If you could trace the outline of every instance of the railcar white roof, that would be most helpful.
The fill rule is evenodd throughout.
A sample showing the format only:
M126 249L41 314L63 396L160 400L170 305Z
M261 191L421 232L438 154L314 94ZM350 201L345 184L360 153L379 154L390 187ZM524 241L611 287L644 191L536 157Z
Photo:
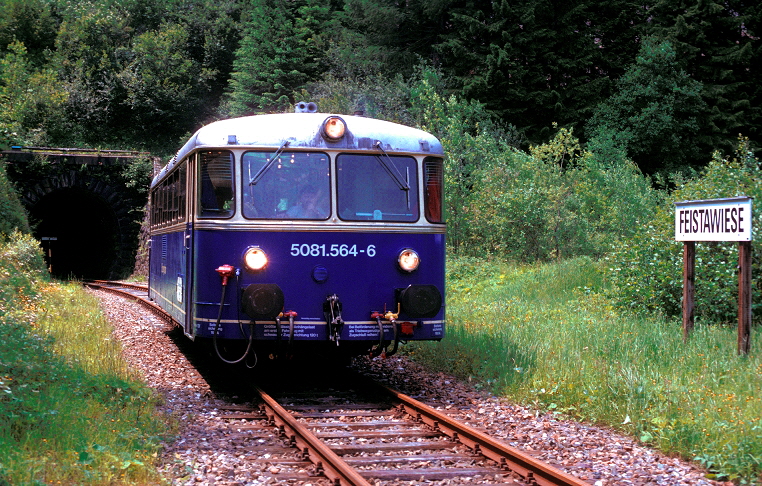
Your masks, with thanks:
M435 155L443 155L442 145L438 139L425 131L386 121L363 117L346 115L334 115L322 113L285 113L277 114L259 115L221 120L205 126L198 130L178 152L174 159L163 169L154 182L162 177L178 161L197 148L269 147L275 149L281 146L285 141L289 142L288 149L303 148L378 151L373 147L378 140L387 152L420 153ZM337 142L331 142L322 136L322 124L329 116L339 116L346 122L346 135Z

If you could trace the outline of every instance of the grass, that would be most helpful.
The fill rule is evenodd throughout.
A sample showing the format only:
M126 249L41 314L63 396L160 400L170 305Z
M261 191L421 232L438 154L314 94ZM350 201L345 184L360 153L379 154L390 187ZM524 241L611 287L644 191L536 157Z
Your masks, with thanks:
M129 371L121 357L121 347L111 338L111 327L99 310L97 300L83 291L79 285L51 282L46 278L36 242L30 238L15 235L11 242L0 245L0 331L4 334L0 344L0 484L140 484L161 482L154 466L161 437L171 431L166 419L156 411L157 397Z
M544 265L516 266L462 258L448 261L447 337L440 343L420 344L406 348L413 358L436 368L454 372L515 401L595 423L610 425L663 451L697 461L711 470L714 478L733 480L741 484L755 484L762 479L762 358L760 338L752 336L752 352L747 356L737 356L737 328L698 324L687 344L682 341L681 320L629 315L613 307L605 297L603 276L596 263L585 258Z

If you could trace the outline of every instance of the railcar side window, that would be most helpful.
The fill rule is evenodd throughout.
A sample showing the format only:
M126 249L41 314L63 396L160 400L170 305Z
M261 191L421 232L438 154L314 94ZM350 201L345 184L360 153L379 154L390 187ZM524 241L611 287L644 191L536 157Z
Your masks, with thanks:
M337 157L337 192L339 217L344 220L357 221L369 220L403 222L414 222L419 219L418 192L416 161L413 157L402 156L342 154Z
M242 174L243 214L245 218L258 219L324 220L330 217L330 169L329 158L325 153L303 152L282 152L276 159L272 159L274 152L245 152L242 158Z
M184 162L178 170L177 194L178 202L177 201L179 214L178 215L178 221L186 221L186 166Z
M443 208L443 187L444 183L443 160L438 158L428 157L424 161L424 184L425 192L424 196L425 204L425 214L428 221L432 223L444 223Z
M234 158L233 153L226 151L211 151L199 153L199 213L200 217L228 218L232 216L234 212L233 164Z
M179 168L170 174L152 189L151 196L151 226L155 228L167 226L185 221L186 192L186 168L184 163Z

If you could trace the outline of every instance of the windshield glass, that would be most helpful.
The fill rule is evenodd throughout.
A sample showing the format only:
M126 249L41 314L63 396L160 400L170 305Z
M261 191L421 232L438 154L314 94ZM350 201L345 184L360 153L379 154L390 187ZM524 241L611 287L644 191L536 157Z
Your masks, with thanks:
M369 220L403 222L416 222L419 217L416 161L413 157L403 156L341 154L337 159L337 190L339 217L344 220L357 221Z
M234 211L233 207L234 203L233 165L234 157L230 151L211 151L199 153L199 202L198 207L200 217L227 218L232 216Z
M326 220L330 215L330 169L328 155L321 153L291 152L284 151L274 160L270 160L275 152L245 152L242 161L243 178L242 176L243 212L244 217L252 219L283 219Z

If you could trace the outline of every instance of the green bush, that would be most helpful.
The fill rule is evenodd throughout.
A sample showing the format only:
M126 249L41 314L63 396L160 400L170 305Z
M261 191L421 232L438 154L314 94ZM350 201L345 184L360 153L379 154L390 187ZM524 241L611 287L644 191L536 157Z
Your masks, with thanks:
M15 190L12 185L7 176L4 164L0 164L0 239L5 238L12 234L15 229L25 233L31 232L25 210L22 205Z
M408 105L410 88L407 81L398 75L392 79L376 74L360 77L338 78L330 74L323 77L319 82L311 83L308 88L295 94L294 98L298 100L310 100L317 103L321 113L340 113L353 114L359 111L369 117L409 125L413 123Z
M35 287L38 283L47 279L47 272L45 268L41 250L38 242L32 236L15 231L10 236L6 242L0 243L0 304L0 318L15 308L11 305L15 302L22 302L23 297L36 295Z
M762 201L762 168L749 149L749 139L741 138L734 159L716 155L699 177L678 184L670 199L662 204L651 220L639 227L637 232L629 239L618 243L607 257L608 273L613 284L612 294L621 305L643 311L659 311L669 315L678 315L681 311L682 279L682 243L674 241L674 202L740 196L749 196L758 201ZM711 322L731 322L737 318L737 282L738 244L733 242L701 242L696 245L695 314L697 319L705 319ZM757 252L752 253L752 275L758 275L762 270L762 256ZM762 211L753 211L753 227L759 228L762 221ZM755 282L755 293L760 289L759 284Z
M626 238L636 231L642 218L648 219L657 206L659 196L648 181L628 159L604 165L594 155L581 149L577 140L569 130L560 129L554 139L543 145L531 148L529 153L474 138L474 153L482 152L482 157L465 178L471 183L470 189L464 189L462 181L452 181L457 187L448 186L448 207L457 213L447 221L459 234L462 244L454 247L463 254L495 256L513 261L531 262L582 256L600 257L609 249L611 242Z

